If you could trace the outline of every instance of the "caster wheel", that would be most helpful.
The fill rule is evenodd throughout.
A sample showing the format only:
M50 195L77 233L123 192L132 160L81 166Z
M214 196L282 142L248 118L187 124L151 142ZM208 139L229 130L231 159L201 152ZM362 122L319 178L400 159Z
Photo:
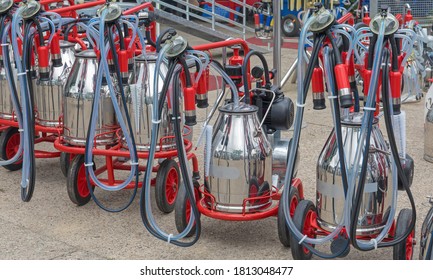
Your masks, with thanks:
M13 158L17 152L20 144L20 135L17 128L13 127L9 127L9 128L2 132L0 139L1 157L3 160L7 160ZM20 158L14 163L7 165L3 165L4 168L10 171L16 171L22 169L22 159Z
M156 203L159 210L165 213L170 213L174 210L176 199L179 189L180 174L179 169L177 162L171 159L165 159L160 165L158 171L156 175L155 192Z
M400 243L393 247L393 260L411 260L413 257L414 246L415 230L412 230L408 237ZM411 222L412 216L412 210L408 209L402 209L399 214L397 220L396 225L395 236L396 238L404 234L407 230Z
M67 153L63 152L61 152L60 157L60 167L63 175L66 177L68 176L68 172L71 160L71 155Z
M277 220L278 236L281 243L286 247L290 247L290 241L291 235L290 230L287 225L286 222L282 206L280 202L279 206ZM290 216L293 218L295 211L296 208L301 200L300 197L298 190L294 187L291 187L289 198Z
M307 237L314 238L316 237L316 229L313 224L314 220L317 218L316 209L312 201L306 200L301 200L296 208L293 219L296 227L303 235L307 235ZM299 244L298 240L291 234L291 240L290 244L292 255L295 260L310 260L312 257L312 252L308 250L305 246Z
M86 173L84 163L84 155L76 155L70 163L70 167L67 174L67 189L68 195L71 201L78 206L81 206L86 204L90 201L91 197L90 191L89 191L86 178ZM96 169L95 165L93 165L93 169ZM94 189L94 186L91 187Z
M287 37L293 37L299 35L300 25L298 18L296 16L289 14L282 18L281 25L283 35Z
M182 184L180 187L175 206L175 220L176 228L179 233L185 230L189 222L191 215L192 210L191 207L191 203L189 197L188 199L185 187L182 182ZM196 201L199 201L201 195L199 191L199 183L196 181L194 181L194 192ZM196 230L196 225L194 224L190 231L185 237L190 237L194 235ZM201 219L198 216L197 219Z

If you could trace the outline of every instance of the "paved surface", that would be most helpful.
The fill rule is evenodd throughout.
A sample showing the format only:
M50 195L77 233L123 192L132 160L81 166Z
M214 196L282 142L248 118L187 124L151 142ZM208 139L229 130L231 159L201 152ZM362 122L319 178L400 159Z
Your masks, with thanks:
M141 221L137 199L125 212L114 214L106 212L97 207L93 201L82 207L78 207L71 203L66 192L66 181L60 171L58 159L39 159L37 163L37 184L33 200L28 203L21 202L19 192L20 172L9 172L0 168L0 259L291 259L291 251L282 246L278 239L276 217L250 222L226 222L202 217L202 235L200 241L192 248L179 248L156 239L147 232ZM428 209L425 196L433 193L431 178L433 166L423 160L423 103L403 105L408 115L408 152L415 160L415 177L412 189L417 203L418 217L416 233L418 239L421 223ZM319 154L331 130L331 113L329 109L322 111L312 111L311 97L309 97L305 115L306 127L302 134L301 153L301 163L299 169L299 176L303 181L308 199L315 199L315 165ZM360 252L352 250L346 259L392 259L392 249L382 249L374 252ZM156 218L164 229L174 232L174 214L163 215L155 209ZM128 198L130 191L124 191L108 196L98 190L97 194L110 203L120 203ZM294 50L284 49L282 57L283 68L288 67L295 58ZM295 85L287 84L284 90L293 99L295 95ZM409 206L405 194L400 192L399 207ZM418 257L418 246L414 255ZM194 39L192 45L200 41ZM273 61L268 53L269 62Z

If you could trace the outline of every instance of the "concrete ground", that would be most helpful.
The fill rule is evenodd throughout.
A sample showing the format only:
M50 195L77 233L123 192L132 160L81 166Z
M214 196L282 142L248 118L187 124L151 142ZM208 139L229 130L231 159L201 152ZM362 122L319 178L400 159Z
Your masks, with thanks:
M0 169L0 259L189 259L292 259L290 249L283 247L278 240L276 217L250 222L231 222L212 219L202 216L202 233L199 242L190 248L180 248L156 239L148 233L141 222L138 199L125 211L114 214L103 211L92 201L81 207L75 206L69 199L66 190L66 180L60 171L59 159L37 159L37 184L33 199L27 204L20 200L19 182L21 173ZM421 224L428 210L426 195L433 194L430 174L433 170L433 166L423 160L423 145L424 141L423 124L423 102L403 105L404 109L407 113L407 151L415 160L415 176L412 188L416 202L418 214L417 218L416 237L419 238ZM305 121L306 127L303 131L300 150L301 160L298 175L303 181L307 198L315 199L315 167L317 159L332 127L330 110L316 111L312 110L311 97L309 96L305 112ZM371 252L360 252L353 249L345 259L392 259L392 249L382 249ZM112 205L121 203L127 200L131 192L125 191L109 195L97 190L96 194ZM164 215L154 208L154 213L161 227L174 233L174 214ZM295 59L296 52L290 49L282 49L283 73ZM288 83L284 88L285 94L295 100L296 85ZM407 196L400 191L399 208L409 207ZM192 45L201 42L187 35ZM267 54L268 62L272 63L271 54ZM413 258L418 258L418 245ZM290 137L290 133L286 133L284 137Z

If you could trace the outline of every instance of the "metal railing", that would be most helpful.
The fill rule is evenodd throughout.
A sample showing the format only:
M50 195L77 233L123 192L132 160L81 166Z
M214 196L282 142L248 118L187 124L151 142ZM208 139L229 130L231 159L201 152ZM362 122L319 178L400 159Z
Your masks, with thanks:
M387 5L390 7L391 13L395 14L399 13L403 13L405 8L405 4L410 4L412 14L415 20L416 20L423 26L430 26L433 22L433 0L403 0L399 1L393 0L370 0L370 11L372 15L377 14L382 4L383 5Z
M245 0L232 0L231 2L237 5L239 10L222 5L213 0L207 0L205 4L209 5L209 10L195 5L188 0L180 1L182 0L172 0L170 4L162 0L155 0L151 2L154 2L158 8L169 9L174 12L179 16L183 17L188 20L196 19L209 24L209 27L213 30L218 31L222 31L224 30L234 34L238 37L245 39L247 32L255 32L252 27L247 26L247 21L248 11L253 9L253 7L247 4ZM226 14L231 14L234 19L219 14L220 11ZM192 20L190 24L195 24Z

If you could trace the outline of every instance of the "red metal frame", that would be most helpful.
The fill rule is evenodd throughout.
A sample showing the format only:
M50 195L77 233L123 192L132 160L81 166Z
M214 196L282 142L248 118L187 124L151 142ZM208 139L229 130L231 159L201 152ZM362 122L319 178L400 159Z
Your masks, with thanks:
M59 134L59 128L55 127L47 127L35 124L35 135L39 137L35 139L35 144L47 142L54 143ZM40 150L35 150L35 158L55 158L60 157L60 152L55 152ZM18 128L18 122L13 120L16 118L12 117L12 120L1 119L0 120L0 132L10 127L14 127Z
M92 151L93 155L105 157L105 164L95 170L96 177L106 172L107 178L98 178L99 181L109 186L117 186L123 182L115 179L115 170L120 170L127 171L131 169L130 165L118 160L119 157L130 158L130 153L128 150L124 150L123 144L119 142L111 146L104 146L104 148L94 147ZM56 149L62 152L68 153L72 157L79 154L84 155L85 153L85 148L77 146L68 146L63 140L63 136L60 136L53 142ZM195 154L191 152L192 148L192 142L184 138L184 143L187 154L187 159L192 162L193 169L194 173L199 171L198 159ZM155 152L155 159L171 159L177 157L177 149L167 150L161 150ZM149 153L146 151L138 151L137 154L139 159L148 159ZM131 182L125 189L130 189L135 187L135 182ZM152 172L157 172L159 169L159 165L152 168ZM139 166L138 169L143 172L146 170L145 166ZM120 129L107 133L114 133L119 134ZM163 140L171 137L166 137L160 140L160 144L162 144ZM155 185L155 179L152 179L151 184ZM142 187L142 183L138 182L138 187ZM185 135L185 136L192 132L189 130Z
M233 221L249 221L262 219L278 215L279 202L269 208L262 210L264 211L250 212L252 213L246 211L247 203L253 201L257 200L258 201L269 200L270 202L275 201L279 201L281 197L281 190L273 188L275 192L272 192L272 194L249 198L244 199L243 204L243 208L242 213L230 213L222 212L214 210L215 206L215 197L211 194L206 191L203 186L200 189L203 198L199 198L196 202L197 207L200 213L211 218L222 220ZM305 198L304 197L302 181L298 178L294 178L292 181L292 187L297 188L301 199ZM210 202L210 209L208 206Z

